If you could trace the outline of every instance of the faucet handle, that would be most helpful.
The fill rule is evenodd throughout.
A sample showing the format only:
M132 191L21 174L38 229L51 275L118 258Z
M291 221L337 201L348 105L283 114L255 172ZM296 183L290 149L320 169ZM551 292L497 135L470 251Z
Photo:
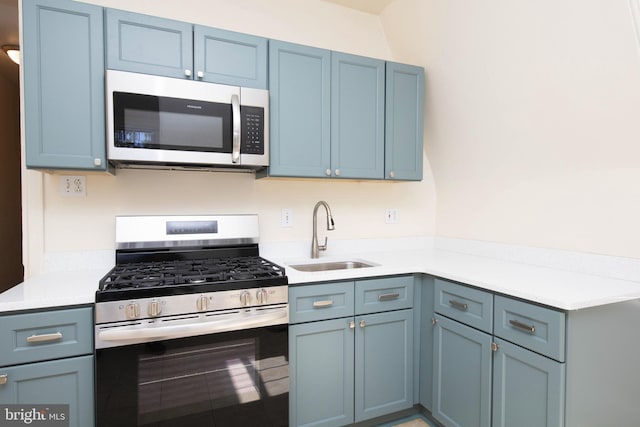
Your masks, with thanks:
M327 244L328 238L329 237L325 236L324 243L323 245L318 245L318 250L325 251L327 250Z

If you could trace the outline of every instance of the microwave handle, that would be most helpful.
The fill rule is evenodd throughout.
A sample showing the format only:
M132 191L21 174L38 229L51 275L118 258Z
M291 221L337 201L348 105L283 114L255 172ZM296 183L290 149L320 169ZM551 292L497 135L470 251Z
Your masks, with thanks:
M241 127L240 104L238 95L234 94L231 96L232 112L233 136L232 143L232 163L238 163L240 156L241 134Z

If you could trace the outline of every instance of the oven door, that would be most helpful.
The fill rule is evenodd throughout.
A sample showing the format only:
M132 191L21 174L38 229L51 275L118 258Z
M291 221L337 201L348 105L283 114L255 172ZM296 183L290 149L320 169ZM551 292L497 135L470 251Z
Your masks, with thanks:
M116 426L120 427L135 426L263 426L267 427L288 426L288 397L289 385L288 362L288 324L258 328L100 349L96 350L96 382L97 416L96 423L98 427Z

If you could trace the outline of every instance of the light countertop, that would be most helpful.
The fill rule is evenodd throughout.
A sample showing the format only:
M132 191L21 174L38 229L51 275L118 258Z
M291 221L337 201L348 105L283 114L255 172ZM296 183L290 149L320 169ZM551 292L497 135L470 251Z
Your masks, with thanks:
M322 256L317 260L291 257L272 251L262 256L285 267L290 285L306 283L414 273L423 273L467 284L495 292L531 301L564 310L575 310L619 302L640 299L640 282L623 280L588 274L501 260L483 256L465 254L439 249L421 248L413 250L353 251L358 254L352 257L347 254ZM0 294L0 312L89 304L93 303L99 280L107 273L108 269L48 273L34 277ZM377 265L372 267L318 272L301 272L289 267L296 264L315 262L324 262L332 260L363 260Z
M440 250L422 250L420 251L405 251L360 253L355 257L331 257L317 260L289 259L278 260L285 266L290 285L302 283L410 273L423 273L459 282L495 292L527 300L565 310L574 310L636 299L640 299L640 283L636 282L525 264L500 260L481 256L463 254ZM342 260L350 259L373 262L379 266L356 269L321 272L299 272L289 266L296 264L332 260Z

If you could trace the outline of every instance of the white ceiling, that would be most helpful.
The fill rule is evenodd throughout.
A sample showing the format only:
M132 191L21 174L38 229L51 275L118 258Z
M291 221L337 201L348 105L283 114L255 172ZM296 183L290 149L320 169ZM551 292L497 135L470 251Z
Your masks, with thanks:
M379 14L391 3L396 0L324 0L324 1L337 4L354 9L369 13L375 14Z
M8 44L19 45L18 24L18 0L0 0L0 46ZM19 78L19 68L0 50L0 74L4 76L10 81L17 85Z

